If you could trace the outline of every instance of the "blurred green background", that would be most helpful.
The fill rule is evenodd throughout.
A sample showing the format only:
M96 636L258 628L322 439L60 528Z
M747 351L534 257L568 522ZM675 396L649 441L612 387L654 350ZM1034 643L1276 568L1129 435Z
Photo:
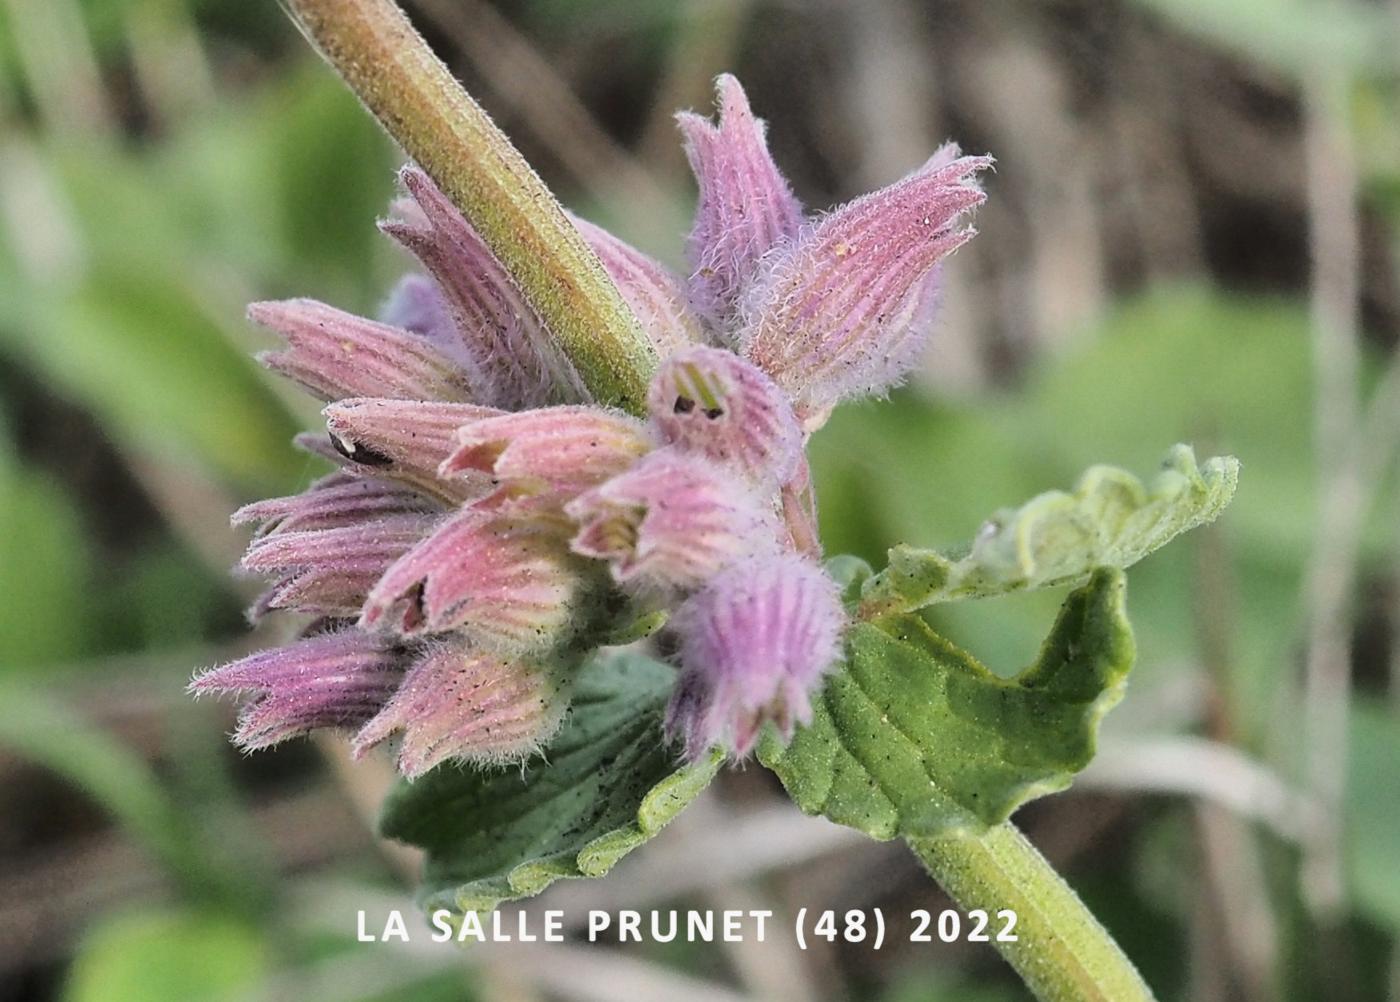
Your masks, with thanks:
M1129 576L1141 656L1127 700L1109 719L1099 759L1070 792L1033 805L1017 818L1103 918L1164 1000L1400 1000L1400 485L1391 471L1400 437L1400 4L1354 2L770 0L418 0L413 19L566 202L676 265L693 195L670 116L675 107L709 108L711 77L727 69L743 78L781 164L808 205L825 207L903 175L946 137L999 157L977 239L953 260L941 328L923 370L889 402L841 410L813 446L826 545L877 562L895 540L940 546L970 538L983 518L1104 460L1146 472L1175 440L1243 460L1240 496L1221 522L1157 554ZM297 294L371 312L407 263L373 228L391 195L396 153L269 0L0 0L0 999L90 1002L262 999L739 999L1016 1000L1025 992L990 950L974 945L821 946L801 955L790 944L469 950L356 944L355 911L411 906L413 857L371 835L383 763L352 766L337 742L302 742L244 759L226 745L233 709L183 696L190 672L276 640L275 625L250 634L241 616L252 586L227 574L244 541L226 519L240 502L301 487L322 470L287 441L316 411L250 360L268 341L241 320L246 301ZM947 903L898 847L867 844L785 806L771 778L755 767L726 776L696 808L603 883L555 888L532 907L712 907L941 909ZM1028 662L1061 597L1050 593L956 606L936 624L1001 672Z

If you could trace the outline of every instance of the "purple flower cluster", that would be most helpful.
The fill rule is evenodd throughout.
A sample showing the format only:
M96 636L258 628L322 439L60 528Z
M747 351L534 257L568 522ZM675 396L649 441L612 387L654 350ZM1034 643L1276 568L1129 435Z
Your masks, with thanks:
M400 175L406 195L380 227L415 256L426 272L403 278L376 322L305 300L254 305L249 316L280 334L287 345L262 360L326 401L327 433L299 440L340 467L297 496L261 501L237 512L234 521L260 524L241 566L272 580L251 613L286 610L312 617L300 640L209 671L192 682L193 691L248 693L234 741L251 750L321 727L353 728L355 753L397 737L399 769L411 778L448 759L488 763L520 760L542 747L563 722L573 674L621 616L662 610L679 672L666 727L692 760L716 746L742 757L770 722L786 738L811 716L810 696L837 661L846 616L836 586L820 566L804 441L841 399L885 391L906 375L926 340L942 260L974 233L961 218L983 198L974 176L991 162L945 147L911 176L822 216L807 218L768 154L763 131L736 79L719 79L719 121L679 116L700 193L685 279L586 221L576 221L663 360L651 382L645 419L597 406L535 312L469 223L421 170L409 166Z

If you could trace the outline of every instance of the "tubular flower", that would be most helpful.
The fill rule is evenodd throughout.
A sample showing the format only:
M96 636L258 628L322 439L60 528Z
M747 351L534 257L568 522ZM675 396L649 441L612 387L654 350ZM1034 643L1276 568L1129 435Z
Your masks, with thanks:
M453 516L385 570L364 601L359 625L370 630L388 624L393 612L394 629L405 635L457 630L500 653L523 654L551 648L578 620L589 589L587 572L569 552L566 539L548 521L498 516L469 507Z
M759 484L782 485L791 478L802 455L803 435L790 401L763 372L728 351L695 345L674 354L662 364L650 387L648 403L653 423L664 441L701 453L717 463L729 465Z
M913 366L925 344L937 296L940 262L974 235L972 228L958 226L963 213L984 201L984 194L973 182L973 174L991 164L989 157L950 158L946 153L894 185L862 197L808 225L788 253L765 270L747 297L740 344L745 355L766 371L809 413L822 410L845 398L879 393L896 384Z
M650 454L627 471L572 501L565 510L581 526L573 541L574 552L609 562L616 582L669 592L681 592L698 587L740 557L757 551L778 551L780 530L772 509L725 470L703 458L664 448Z
M641 417L596 406L545 324L477 233L426 175L411 165L399 177L406 192L380 227L415 256L426 273L405 275L372 321L308 300L255 304L248 314L286 342L261 360L326 402L324 433L299 435L296 444L338 467L297 495L256 502L235 512L234 522L259 524L240 567L271 580L251 614L283 610L309 618L304 638L197 676L191 691L251 694L232 737L244 749L260 748L319 727L353 728L355 754L396 739L399 770L411 778L447 760L491 764L525 759L547 745L566 715L573 676L623 610L663 613L678 672L665 729L693 760L717 745L742 757L767 725L784 739L810 718L812 696L839 657L846 616L833 581L816 562L815 511L804 441L840 399L888 390L913 366L927 336L943 260L973 234L962 218L983 199L974 177L991 163L945 147L906 179L809 220L769 155L763 130L736 79L720 77L717 124L687 112L678 120L701 193L687 247L692 271L685 279L591 223L577 225L661 357Z
M811 720L810 694L837 660L845 615L835 582L817 566L791 553L737 563L715 577L677 611L675 618L680 640L681 677L667 714L667 732L683 738L688 756L695 758L712 745L723 744L741 757L753 748L763 724L773 722L784 737L789 739L796 724Z
M381 710L354 735L353 748L357 757L395 733L402 733L398 762L401 773L411 778L450 758L489 764L523 759L558 729L568 704L568 673L556 665L502 658L460 642L438 641L426 647Z
M686 111L676 117L685 140L686 154L699 185L697 213L686 247L691 266L690 302L724 334L736 308L759 269L759 262L774 248L796 237L802 224L802 207L768 154L764 123L753 116L746 95L736 78L726 73L716 81L720 116L717 125Z

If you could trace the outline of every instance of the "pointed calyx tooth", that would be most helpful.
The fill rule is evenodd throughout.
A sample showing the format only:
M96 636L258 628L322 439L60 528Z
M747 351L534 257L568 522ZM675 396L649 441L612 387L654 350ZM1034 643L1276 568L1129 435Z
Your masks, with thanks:
M507 659L475 649L459 641L447 640L431 643L417 660L389 704L356 735L353 748L357 757L396 733L402 734L398 755L399 771L411 779L446 761L491 765L522 761L537 751L559 730L569 701L569 673L564 666L547 660Z
M466 424L503 413L495 409L471 404L430 401L411 401L371 398L351 398L328 406L324 411L332 444L348 460L347 469L398 478L437 494L458 500L481 495L489 485L479 480L457 478L445 481L438 473L439 466L455 449L455 432Z
M899 382L916 362L926 342L937 291L937 268L941 261L974 235L973 228L959 225L965 214L985 199L974 175L991 165L990 157L963 157L947 161L947 151L941 151L923 168L889 187L864 196L828 214L805 229L789 253L770 270L745 300L740 351L775 379L806 414L822 410L846 398L883 392Z
M360 622L367 629L388 627L406 635L460 631L479 645L499 653L517 655L548 650L587 624L596 583L581 561L568 551L567 538L559 523L502 516L467 508L442 523L434 533L392 565L369 593Z
M756 484L777 487L792 477L803 451L803 432L787 396L769 377L753 365L729 351L696 345L667 358L654 376L649 389L648 405L651 422L664 442L699 453L737 470Z
M231 520L234 525L261 523L257 536L300 531L329 529L358 524L383 517L405 514L429 514L443 510L441 502L407 485L392 480L358 477L341 471L322 478L299 494L263 500L246 505L234 512Z
M435 278L451 310L464 349L470 356L481 381L481 401L510 410L555 403L588 400L582 383L500 262L496 259L474 228L421 169L408 165L399 177L412 199L412 209L381 223L381 229L411 251Z
M710 320L716 330L724 331L744 289L758 273L760 259L775 247L795 237L802 222L802 207L772 160L766 144L764 124L753 116L742 86L727 73L717 79L718 125L690 112L676 116L684 137L686 153L699 186L698 206L687 246L691 266L690 299L695 309Z
M789 552L733 564L679 608L669 624L677 637L681 672L666 717L667 734L682 741L688 757L695 760L717 744L738 758L750 753L766 723L773 723L784 740L790 739L796 725L811 722L811 697L837 662L846 619L836 583L816 564Z
M367 396L413 399L471 400L473 390L470 374L459 360L432 338L399 327L362 318L308 298L252 304L248 309L249 319L280 334L287 343L286 349L261 353L258 358L267 366L299 383L325 401Z
M571 215L571 219L600 260L636 317L661 359L688 345L703 341L704 335L700 320L688 305L685 282L663 265L595 224Z
M442 464L439 473L445 477L468 474L488 475L503 484L507 490L548 491L568 497L624 470L653 446L645 423L621 412L588 405L563 405L489 417L463 426L455 434L455 449Z
M273 609L295 609L320 615L356 616L371 588L391 565L425 537L440 516L434 514L407 512L322 528L270 532L254 539L239 566L250 573L275 575L275 584L256 602L251 613L255 619Z
M626 472L575 499L565 509L580 527L571 544L575 553L608 562L615 581L662 593L694 589L741 556L778 550L779 528L770 506L764 504L736 474L699 456L668 448L651 453Z
M198 675L188 687L193 694L253 693L241 713L233 741L246 750L259 749L322 727L359 727L374 717L389 700L405 675L406 655L403 647L353 628L320 635L261 652Z

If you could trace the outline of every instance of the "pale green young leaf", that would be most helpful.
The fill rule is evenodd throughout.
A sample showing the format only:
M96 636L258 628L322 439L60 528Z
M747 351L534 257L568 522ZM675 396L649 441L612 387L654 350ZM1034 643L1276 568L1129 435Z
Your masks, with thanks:
M441 766L413 783L402 782L388 798L380 821L382 834L421 847L428 852L422 887L427 906L461 912L490 910L501 902L537 894L559 878L603 876L623 856L652 837L703 790L718 769L719 757L681 768L661 732L662 715L674 681L674 670L640 655L619 653L593 659L580 673L569 718L541 761L535 759L524 768L481 769Z
M1101 465L1086 470L1073 492L1054 490L1039 495L1018 508L998 511L984 525L963 556L898 545L890 551L888 567L865 583L862 593L861 615L866 618L917 610L936 603L1080 583L1097 567L1128 567L1183 532L1214 520L1233 497L1240 464L1232 457L1215 457L1199 465L1190 446L1176 445L1149 486L1120 468Z
M760 760L776 772L795 801L806 813L820 814L880 839L975 833L1006 820L1019 805L1035 797L1065 788L1094 755L1098 722L1121 696L1134 656L1134 642L1126 616L1124 575L1117 568L1102 568L1067 598L1035 664L1011 680L1000 679L971 656L938 635L916 616L901 615L856 624L848 637L846 666L831 678L815 703L812 725L799 729L785 749L771 735L760 748Z

